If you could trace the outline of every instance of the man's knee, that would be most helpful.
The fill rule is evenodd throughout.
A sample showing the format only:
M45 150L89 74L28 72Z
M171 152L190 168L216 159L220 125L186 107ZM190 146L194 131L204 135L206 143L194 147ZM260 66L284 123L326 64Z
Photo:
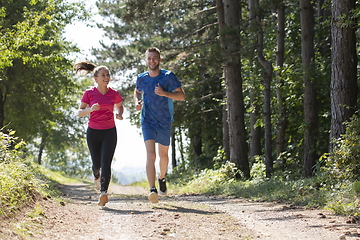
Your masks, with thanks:
M154 152L147 152L147 161L154 162L155 162L156 157L156 153Z

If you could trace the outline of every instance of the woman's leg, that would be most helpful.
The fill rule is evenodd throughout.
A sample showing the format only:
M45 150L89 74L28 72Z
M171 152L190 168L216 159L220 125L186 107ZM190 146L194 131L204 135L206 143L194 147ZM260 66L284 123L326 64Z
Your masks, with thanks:
M111 165L113 158L117 142L117 132L115 126L114 128L106 130L105 131L106 133L101 144L101 181L100 179L101 185L101 192L107 192L111 177Z
M101 162L101 136L100 131L93 129L89 128L88 127L86 136L87 138L87 142L91 157L92 161L92 169L94 177L95 178L99 178L100 174Z

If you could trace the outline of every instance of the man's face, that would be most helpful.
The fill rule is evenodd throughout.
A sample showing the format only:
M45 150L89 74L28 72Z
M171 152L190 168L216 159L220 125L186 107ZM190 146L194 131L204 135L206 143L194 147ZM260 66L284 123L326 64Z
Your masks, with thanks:
M147 52L146 55L146 60L145 58L148 68L151 70L155 70L159 69L159 66L161 59L158 53L156 52Z

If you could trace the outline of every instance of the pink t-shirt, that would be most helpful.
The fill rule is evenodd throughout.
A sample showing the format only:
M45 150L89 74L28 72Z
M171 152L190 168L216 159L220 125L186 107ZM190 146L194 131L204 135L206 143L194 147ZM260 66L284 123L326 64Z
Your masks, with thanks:
M84 95L82 96L81 101L87 104L91 107L93 104L97 103L100 105L100 109L96 111L90 112L90 117L88 122L88 126L93 129L100 129L98 130L109 129L115 127L114 114L114 104L120 103L123 99L120 94L120 93L110 88L109 87L106 94L102 95L95 86L94 88L85 91Z

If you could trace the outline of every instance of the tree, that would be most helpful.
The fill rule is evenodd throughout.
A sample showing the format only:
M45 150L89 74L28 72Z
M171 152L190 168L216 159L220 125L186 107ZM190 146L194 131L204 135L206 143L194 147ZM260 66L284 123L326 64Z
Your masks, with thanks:
M226 89L227 111L228 111L227 118L229 130L230 161L236 164L243 173L245 178L249 178L250 174L246 139L246 135L244 119L244 106L243 102L241 69L240 58L240 36L239 32L240 20L240 9L239 2L235 0L216 0L217 7L218 21L220 32L220 38L223 54L224 75L225 79Z
M255 22L257 27L257 52L258 60L264 69L264 75L263 79L264 85L264 112L265 134L265 157L266 173L266 177L271 177L273 170L272 144L271 115L271 95L270 90L273 70L272 63L265 58L264 51L264 36L262 24L262 10L259 4L259 0L254 0L249 3L251 16L250 19L254 18L254 20L250 20Z
M332 59L331 94L331 120L330 139L333 140L339 138L346 130L344 123L353 115L356 109L358 88L357 83L357 62L356 39L355 30L356 32L356 23L350 21L350 24L347 20L350 16L351 11L355 9L356 0L341 1L343 0L333 0L332 5L332 19L331 23L332 41ZM331 150L334 146L332 143Z
M258 78L257 74L255 73L255 69L250 70L249 82L250 114L250 157L254 158L254 157L262 154L261 147L261 128L258 123L261 115L261 110L260 101L261 103L260 86L261 82ZM258 26L256 18L256 12L255 1L249 0L248 4L249 8L249 37L251 44L249 44L249 52L247 56L246 56L249 60L249 64L252 68L256 68L256 63L249 59L255 59L256 51L258 44L258 40L257 36Z
M312 4L310 0L300 0L300 4L301 10L300 9L301 22L302 64L303 70L304 92L304 145L303 168L303 176L308 177L312 176L313 168L315 165L317 157L315 149L316 149L316 135L318 124L318 115L316 96L316 85L314 75L315 70L314 57L314 12Z
M288 120L286 114L287 111L285 102L285 98L282 90L284 87L284 80L281 71L283 67L285 60L285 6L283 0L279 0L276 6L277 12L277 39L276 62L277 69L275 72L275 78L278 85L276 88L277 99L278 105L278 119L276 135L276 146L277 156L279 157L281 153L285 151L286 147L285 142L286 144L286 129ZM285 164L285 159L282 159L283 167Z
M18 1L2 1L0 18L2 39L1 45L7 55L5 62L4 57L0 57L0 77L1 81L0 90L0 126L15 130L17 135L29 143L34 143L38 150L38 162L41 163L42 155L45 148L51 149L51 144L55 144L53 140L57 132L62 132L64 143L68 146L74 145L79 140L78 136L72 137L79 133L79 121L71 118L74 114L73 107L77 100L74 96L78 90L78 85L74 79L69 77L69 73L72 69L72 63L68 58L71 52L80 51L70 43L63 40L62 34L65 26L74 20L86 18L86 14L81 4L70 4L63 0L53 1L36 0L32 1L22 0ZM38 146L37 139L41 139ZM65 127L69 130L64 131Z

